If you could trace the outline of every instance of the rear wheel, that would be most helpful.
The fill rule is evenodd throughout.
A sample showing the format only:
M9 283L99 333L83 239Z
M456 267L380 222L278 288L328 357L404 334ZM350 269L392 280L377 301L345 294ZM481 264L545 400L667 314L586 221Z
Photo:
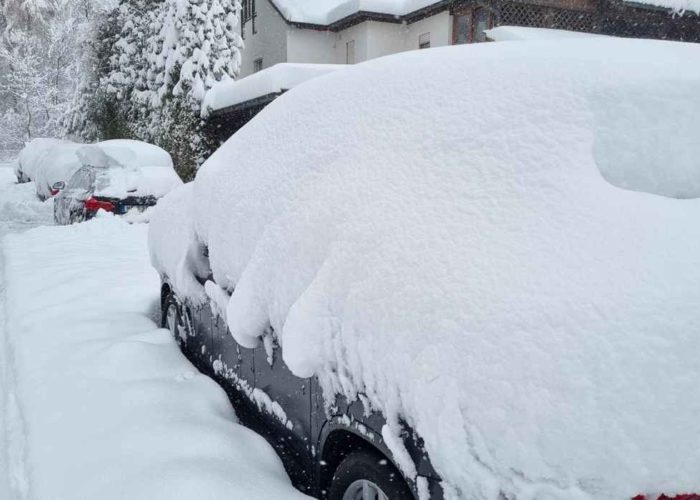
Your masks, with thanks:
M410 500L414 498L403 477L400 473L389 461L378 454L364 450L352 453L341 462L333 476L328 500Z
M75 202L71 203L68 199L67 207L62 210L69 212L67 213L68 218L67 223L72 224L83 222L87 220L86 213L85 209L83 204Z
M171 292L167 297L163 305L161 326L169 330L179 345L186 342L189 330L189 323L184 307L182 307Z

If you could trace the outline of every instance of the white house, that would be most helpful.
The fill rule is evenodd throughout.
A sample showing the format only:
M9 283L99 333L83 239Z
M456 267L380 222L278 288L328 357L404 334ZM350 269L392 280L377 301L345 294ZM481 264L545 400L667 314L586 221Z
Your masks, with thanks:
M402 51L446 45L453 42L453 16L450 11L451 2L430 0L244 0L242 29L245 45L240 76L245 77L255 72L282 62L299 63L351 64ZM482 31L490 26L483 24Z
M279 95L306 80L351 64L403 51L458 44L486 41L488 31L497 26L516 26L648 38L673 39L700 42L700 7L693 11L689 4L700 0L242 0L241 34L245 42L239 79L215 86L207 95L204 106L210 111L208 120L212 144L221 143ZM531 37L533 32L501 32L502 37Z

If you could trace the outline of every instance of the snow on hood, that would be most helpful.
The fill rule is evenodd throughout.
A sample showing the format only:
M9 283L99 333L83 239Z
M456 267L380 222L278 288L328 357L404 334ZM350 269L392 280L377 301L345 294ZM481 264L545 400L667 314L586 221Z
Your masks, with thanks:
M700 97L700 45L667 42L597 38L546 42L480 44L410 52L371 61L311 81L281 96L222 146L201 168L194 183L193 239L206 244L216 284L233 292L225 316L236 340L252 347L269 325L277 332L286 364L300 377L317 374L327 396L360 392L388 417L390 437L401 415L421 436L450 498L587 499L627 499L640 492L700 492L698 362L700 318L700 162ZM158 255L168 239L154 238L152 251ZM169 275L184 272L182 267L159 269Z

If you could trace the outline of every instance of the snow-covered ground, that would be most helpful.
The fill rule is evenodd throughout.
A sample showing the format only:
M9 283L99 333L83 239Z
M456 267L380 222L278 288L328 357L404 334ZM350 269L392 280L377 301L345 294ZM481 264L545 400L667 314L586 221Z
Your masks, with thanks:
M157 327L159 282L146 251L146 225L129 225L111 216L83 224L65 227L40 227L4 238L0 248L0 399L0 498L5 499L207 499L238 498L292 499L305 497L292 487L276 454L263 439L238 423L226 395L213 381L203 376L184 358L168 332ZM37 202L32 184L15 185L11 169L0 168L0 236L51 222L51 203Z
M21 432L17 425L13 375L9 368L9 360L5 340L4 324L5 326L4 308L1 304L5 293L4 274L0 272L0 499L13 499L11 483L15 484L15 492L21 488L22 471L15 460L10 467L10 457L21 457ZM4 235L40 225L52 223L52 203L43 203L37 200L34 185L30 183L17 185L12 163L0 163L0 242ZM0 270L3 268L3 252L0 251Z

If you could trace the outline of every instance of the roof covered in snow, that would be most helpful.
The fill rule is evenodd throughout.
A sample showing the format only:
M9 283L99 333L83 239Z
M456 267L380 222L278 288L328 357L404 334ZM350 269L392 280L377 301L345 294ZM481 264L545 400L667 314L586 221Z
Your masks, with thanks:
M218 83L207 93L203 105L203 109L218 110L272 94L278 94L295 87L308 80L340 69L347 68L348 65L322 64L280 63L238 80L230 80Z
M402 16L431 5L441 3L439 0L271 0L286 19L291 22L328 25L359 12L363 12L398 16Z
M154 262L169 277L190 272L207 279L209 267L217 286L232 293L222 304L230 330L240 343L251 348L270 330L278 337L284 361L297 376L317 376L326 396L360 394L389 420L382 432L396 457L404 456L398 437L401 417L420 435L450 498L625 499L640 493L675 494L700 491L699 419L700 283L700 98L700 45L603 37L535 42L488 43L413 51L368 61L311 81L283 94L226 142L200 169L190 191L172 193L191 200L191 225L177 234L185 240L176 251L164 225L178 223L179 198L163 205L174 214L152 225ZM192 279L178 281L183 287L200 285ZM401 460L401 468L411 476L411 464Z

